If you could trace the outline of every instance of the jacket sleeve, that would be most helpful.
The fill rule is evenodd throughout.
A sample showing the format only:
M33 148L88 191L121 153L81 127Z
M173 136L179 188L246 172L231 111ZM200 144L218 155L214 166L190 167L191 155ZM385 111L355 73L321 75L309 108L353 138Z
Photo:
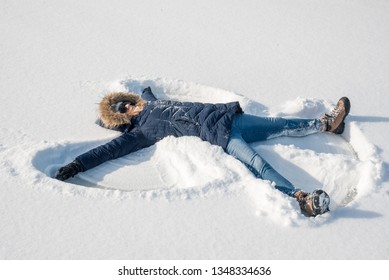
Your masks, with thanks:
M148 88L145 88L142 92L141 98L144 100L149 101L154 101L158 100L154 95L152 92L150 87L146 87Z
M77 157L76 159L82 166L85 171L92 168L97 166L109 160L115 159L150 146L156 143L154 141L147 139L139 129L134 129L129 132L123 134L107 143L97 147Z

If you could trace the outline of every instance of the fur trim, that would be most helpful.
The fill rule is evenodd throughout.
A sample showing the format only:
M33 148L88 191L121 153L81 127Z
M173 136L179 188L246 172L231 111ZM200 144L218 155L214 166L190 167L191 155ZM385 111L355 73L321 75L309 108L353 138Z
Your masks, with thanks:
M139 96L133 93L117 92L113 92L105 95L99 105L99 112L100 118L105 127L109 128L113 128L125 124L130 124L131 118L140 113L139 112L135 114L131 115L126 113L121 113L113 111L111 106L116 103L121 101L130 102L137 105L143 106L146 102L139 97Z

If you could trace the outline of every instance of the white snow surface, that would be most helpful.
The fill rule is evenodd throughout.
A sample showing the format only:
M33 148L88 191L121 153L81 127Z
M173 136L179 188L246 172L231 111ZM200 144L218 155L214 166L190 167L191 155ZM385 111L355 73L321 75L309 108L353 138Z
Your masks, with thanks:
M389 188L387 168L389 157L389 114L387 108L389 101L389 3L385 1L344 0L206 1L136 1L2 1L0 12L0 118L0 259L389 259ZM243 165L220 148L194 137L166 138L151 147L101 165L64 183L52 178L56 170L78 155L119 135L96 124L98 102L104 94L113 91L128 91L139 93L149 85L158 98L213 103L239 101L246 113L264 116L317 118L330 110L341 96L349 96L352 105L343 136L323 133L301 138L281 137L251 145L277 170L299 188L309 191L322 187L331 197L331 211L314 219L302 215L295 200L274 189L271 182L257 179Z

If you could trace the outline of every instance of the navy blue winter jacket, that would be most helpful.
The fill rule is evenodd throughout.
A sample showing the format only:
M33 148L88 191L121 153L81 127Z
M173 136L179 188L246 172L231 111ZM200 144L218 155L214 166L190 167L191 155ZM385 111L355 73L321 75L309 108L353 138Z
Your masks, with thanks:
M225 149L229 139L233 116L238 113L243 113L238 101L224 104L214 104L191 102L184 102L161 100L157 100L151 91L145 91L141 98L147 101L141 113L137 116L132 118L131 123L124 131L122 135L105 144L95 148L75 158L82 166L84 171L92 168L109 160L115 159L150 146L167 136L196 136L215 145L220 146Z

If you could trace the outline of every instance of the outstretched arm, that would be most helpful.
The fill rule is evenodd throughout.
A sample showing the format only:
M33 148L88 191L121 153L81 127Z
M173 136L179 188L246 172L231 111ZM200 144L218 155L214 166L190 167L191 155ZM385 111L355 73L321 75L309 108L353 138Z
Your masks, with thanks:
M79 156L72 162L65 166L60 168L56 173L55 178L64 181L71 177L73 177L80 172L83 172L99 165L109 160L115 159L155 144L155 142L144 137L143 133L139 129L135 129L118 137L103 145L97 147Z

